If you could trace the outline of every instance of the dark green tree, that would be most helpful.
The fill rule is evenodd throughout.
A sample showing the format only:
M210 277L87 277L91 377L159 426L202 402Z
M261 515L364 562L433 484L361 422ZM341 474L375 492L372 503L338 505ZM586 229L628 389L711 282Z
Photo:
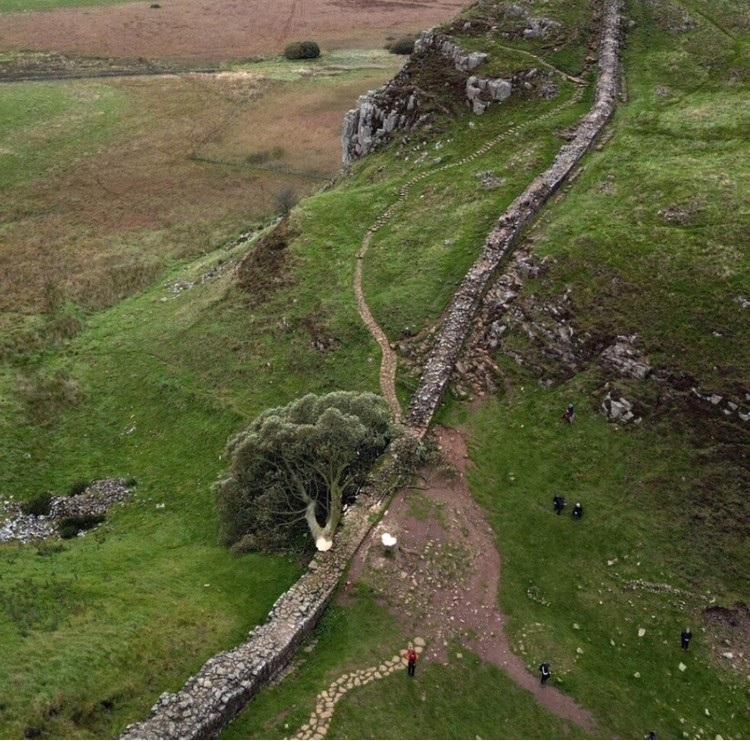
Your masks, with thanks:
M285 406L265 411L229 443L228 449L231 459L229 475L217 485L217 498L224 542L246 549L281 546L288 542L299 528L306 526L319 550L328 550L341 517L345 500L354 496L375 461L399 432L392 424L387 404L381 397L370 393L334 392L323 396L309 394Z

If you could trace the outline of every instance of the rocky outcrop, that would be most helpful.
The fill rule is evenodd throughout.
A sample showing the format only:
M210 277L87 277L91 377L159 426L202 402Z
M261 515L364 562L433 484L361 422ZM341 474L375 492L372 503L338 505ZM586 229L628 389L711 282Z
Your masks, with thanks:
M489 55L482 52L468 52L462 49L448 37L433 29L422 33L415 42L414 52L419 55L434 51L452 62L455 69L467 73L472 71L488 60Z
M176 693L163 693L145 721L128 726L121 737L127 739L195 739L215 737L274 675L285 667L319 620L350 560L385 507L390 494L404 483L410 471L415 447L413 439L407 437L396 441L375 470L354 505L347 510L335 539L335 547L326 552L317 553L300 579L276 601L265 623L250 632L247 641L237 648L214 656Z
M438 407L472 327L472 322L487 290L495 276L504 258L517 243L526 226L534 219L553 194L569 179L577 165L594 144L613 114L617 104L619 74L620 26L619 0L606 0L599 54L599 74L594 105L578 126L573 140L560 150L551 167L533 181L523 194L513 202L489 236L481 256L469 271L455 294L413 400L408 421L417 435L424 435Z
M409 131L417 129L428 123L432 117L432 94L414 83L420 66L428 57L437 56L450 63L454 70L466 75L465 88L465 102L475 114L482 115L493 102L500 102L508 98L513 90L513 82L508 80L483 78L469 74L488 59L487 53L465 51L443 34L431 30L421 34L415 43L414 54L396 77L384 86L359 98L358 105L345 115L342 136L342 151L343 165L347 166L390 140L395 131Z

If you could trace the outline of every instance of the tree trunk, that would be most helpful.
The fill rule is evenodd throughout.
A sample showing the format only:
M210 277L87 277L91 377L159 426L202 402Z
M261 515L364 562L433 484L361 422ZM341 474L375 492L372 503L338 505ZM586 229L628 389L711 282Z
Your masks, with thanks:
M330 488L330 499L326 524L321 527L316 518L317 504L315 500L308 501L305 514L305 518L312 536L319 551L328 551L333 545L333 536L340 521L342 513L342 491L338 483L333 483Z

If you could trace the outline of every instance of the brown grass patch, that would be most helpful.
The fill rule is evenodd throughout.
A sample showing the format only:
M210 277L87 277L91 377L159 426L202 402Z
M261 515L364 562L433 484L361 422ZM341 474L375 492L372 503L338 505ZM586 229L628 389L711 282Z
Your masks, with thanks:
M226 0L206 3L201 0L183 0L166 4L156 13L145 3L130 3L113 6L59 9L54 11L6 14L0 16L1 50L51 50L71 54L113 57L215 61L279 54L287 43L303 38L316 40L324 49L343 48L380 48L388 34L416 32L450 19L467 3L463 0L370 0L352 2L337 0L246 0L242 3Z
M237 270L237 282L240 287L249 297L249 301L252 306L260 305L279 289L291 283L291 272L288 268L291 258L288 247L298 234L287 217L259 240L252 251L239 263Z
M131 78L114 81L73 83L82 95L95 94L101 85L112 86L127 102L114 134L100 146L82 142L80 157L62 167L53 161L42 179L24 183L3 194L8 217L3 234L4 249L0 253L0 311L48 313L46 293L53 283L62 296L90 309L104 308L149 286L174 259L199 256L279 209L279 194L289 189L299 198L317 189L338 170L340 159L340 126L343 113L364 88L382 83L388 70L370 70L335 79L318 78L292 82L270 82L251 75L190 75L180 78Z

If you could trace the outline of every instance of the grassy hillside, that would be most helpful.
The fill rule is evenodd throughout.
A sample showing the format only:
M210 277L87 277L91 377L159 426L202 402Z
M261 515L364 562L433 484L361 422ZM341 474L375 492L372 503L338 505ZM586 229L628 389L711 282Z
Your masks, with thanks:
M654 729L661 737L745 737L750 731L747 678L721 652L741 650L743 637L735 633L730 646L721 643L704 615L705 608L745 599L748 590L746 430L709 412L697 412L680 393L636 428L624 430L607 423L598 410L605 378L595 365L550 389L540 388L534 375L500 356L503 393L469 410L450 400L441 419L464 427L472 439L472 489L489 514L503 559L502 606L511 617L512 643L534 671L543 658L552 662L558 686L594 712L605 735L637 738ZM637 332L652 362L705 387L736 396L748 386L748 323L737 297L748 295L748 186L746 173L750 19L743 3L649 2L630 2L627 15L634 20L625 59L630 100L614 121L612 141L591 156L574 186L551 207L530 235L536 253L554 258L547 274L526 284L525 295L543 301L571 288L574 327L601 339ZM540 729L524 720L508 728L503 721L513 701L484 695L498 685L489 668L462 670L450 665L425 672L416 695L399 677L350 694L338 704L330 735L338 737L534 736ZM384 236L368 267L368 297L391 338L418 331L437 317L461 272L457 262L448 267L431 225L448 221L439 234L451 242L461 217L439 207L466 186L460 173L426 183L423 195ZM374 658L348 659L350 634L329 619L312 654L327 673L311 684L310 659L279 688L268 691L230 730L226 737L286 735L314 704L314 695L346 668L367 666ZM550 499L557 492L585 503L587 514L581 523L553 516ZM649 409L659 393L648 381L628 383L627 392ZM560 415L571 400L580 411L574 427L562 425ZM696 636L688 655L679 648L679 633L688 624ZM444 676L463 700L439 699ZM536 352L520 334L507 342L518 351ZM669 585L654 593L638 581ZM475 697L484 703L481 718L472 712ZM361 594L347 610L368 604ZM425 720L420 692L429 696ZM402 389L414 383L402 372Z
M220 458L227 437L259 411L310 390L377 389L378 350L357 316L351 285L355 255L366 230L414 172L459 159L517 121L523 130L471 165L424 180L373 244L365 266L365 291L378 320L396 342L435 324L498 214L550 160L591 97L571 105L573 85L559 80L560 96L550 101L513 99L479 119L466 115L363 161L349 178L303 202L291 216L292 237L275 274L260 270L242 290L231 268L201 283L201 277L255 249L251 242L232 247L227 237L257 220L250 204L228 217L210 239L187 238L182 252L173 233L153 238L159 268L123 300L98 312L55 291L39 292L36 309L4 320L3 339L16 360L0 365L0 492L26 498L46 489L64 491L76 479L120 475L138 479L137 497L99 532L57 548L0 548L0 644L8 671L0 676L0 736L107 736L143 715L161 691L175 688L211 654L238 641L300 570L300 563L268 556L231 557L219 544L209 486L226 463ZM562 687L595 713L606 732L618 736L748 735L747 683L718 660L700 629L702 608L712 596L725 605L747 593L746 549L741 546L745 433L681 413L650 420L634 431L610 428L596 412L601 378L593 368L550 390L539 389L535 378L505 363L506 394L471 413L450 401L443 419L466 425L473 437L473 491L488 511L504 558L502 602L531 665L549 657ZM529 295L554 296L572 286L577 325L603 336L638 331L652 360L691 374L707 386L735 392L748 379L747 324L735 297L747 295L747 183L748 17L740 1L630 0L633 27L625 60L631 100L618 114L611 143L588 159L586 171L533 232L537 251L556 258L546 277L528 284ZM421 688L404 691L400 675L347 696L338 707L331 733L336 736L565 736L571 733L504 678L459 647L452 665L425 667ZM292 734L330 679L404 644L398 625L363 592L325 616L313 651L287 680L263 694L227 733L230 737L280 737ZM40 85L12 89L54 122L78 112L70 125L39 133L32 115L8 127L29 167L10 162L7 172L30 188L54 171L33 142L66 158L69 138L106 143L128 98L119 87L87 83L47 96ZM587 47L588 1L539 3L536 12L559 17L571 34L564 51L514 39L502 40L514 65L527 64L514 46L578 75ZM557 489L586 500L588 517L577 525L549 514L549 500ZM637 578L671 583L692 596L683 600L623 589L623 581ZM681 626L690 621L697 639L688 660L675 647ZM578 403L580 423L562 429L558 416L571 398ZM484 189L480 176L489 170L502 181L497 190ZM399 390L406 399L417 379L402 371ZM685 211L685 223L667 223L658 211ZM734 436L735 464L717 441ZM530 587L551 604L546 608L528 597ZM675 34L687 11L695 26ZM241 149L242 127L231 141ZM85 90L85 106L72 103Z

